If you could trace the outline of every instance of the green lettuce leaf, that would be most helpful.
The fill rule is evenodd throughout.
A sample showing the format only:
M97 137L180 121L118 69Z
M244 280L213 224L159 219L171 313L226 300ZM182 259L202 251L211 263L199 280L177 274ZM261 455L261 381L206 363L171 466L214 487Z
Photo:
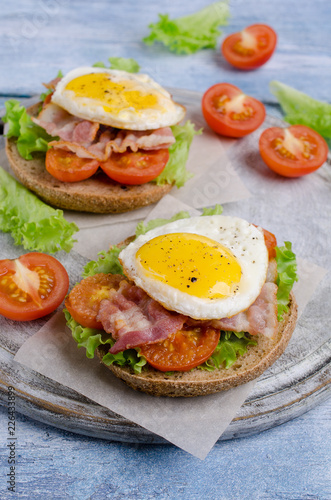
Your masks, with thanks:
M99 257L98 260L88 262L84 267L84 271L82 275L83 278L94 275L100 273L123 274L123 270L122 266L119 261L118 256L121 250L118 246L113 246L110 250L106 251L102 251L98 253Z
M200 369L211 371L224 367L227 369L233 365L239 356L241 356L247 352L247 347L250 345L256 345L257 343L250 335L244 332L233 332L221 331L220 339L216 348L212 355L206 362L199 366Z
M227 21L229 16L229 8L227 3L219 1L212 4L193 14L176 19L170 20L168 14L159 14L159 21L149 25L150 33L147 37L143 38L144 43L151 45L155 42L161 42L173 52L180 54L192 54L203 48L215 48L219 36L222 32L217 28L221 25L227 25Z
M44 203L27 189L18 182L2 168L0 166L0 230L11 233L16 245L21 245L26 249L50 253L56 252L60 250L70 251L74 242L72 235L79 230L76 224L67 222L63 216L63 211L54 209Z
M64 312L67 324L78 347L82 347L86 349L86 355L89 359L94 358L95 350L101 345L109 344L109 349L114 345L115 341L110 336L105 334L99 330L83 327L73 319L68 310L64 309ZM142 368L147 362L145 358L140 354L140 350L131 349L115 354L107 353L102 360L108 367L111 363L115 363L121 366L128 365L132 367L136 373L141 373Z
M145 234L152 229L156 228L175 221L181 219L190 218L190 215L188 211L180 211L172 217L168 219L163 218L159 218L153 219L146 223L146 224L142 221L137 225L135 235L137 237L143 234ZM216 204L214 208L203 208L203 212L200 216L216 215L220 215L223 211L222 205Z
M327 139L331 139L331 104L319 101L314 99L302 92L275 80L270 83L270 90L275 95L279 102L285 115L284 120L291 124L300 124L305 125L313 129Z
M159 227L171 222L173 222L180 219L189 218L190 216L189 212L185 211L181 211L176 214L171 218L167 219L163 218L159 218L153 219L146 223L146 224L142 221L137 225L135 234L136 236L137 237L143 234L145 234L149 231L157 227Z
M223 211L223 207L221 205L217 204L216 204L214 208L203 208L203 211L202 216L220 215L221 215Z
M135 73L139 72L140 68L139 64L132 58L113 57L109 57L108 60L110 63L109 69L113 69L127 71L125 72ZM93 67L97 67L106 68L106 65L102 62L98 62L94 64L93 63Z
M192 123L189 119L183 126L177 125L172 126L171 128L176 141L169 149L170 156L167 164L165 168L159 176L154 181L158 186L166 183L170 184L174 183L179 188L183 186L187 180L194 176L193 174L186 170L186 165L189 153L190 146L195 135L200 135L203 130L196 131Z
M293 287L294 282L298 281L296 256L292 250L292 246L290 242L284 242L284 246L280 247L275 247L276 251L277 272L278 272L277 282L278 288L277 294L278 310L278 321L282 320L284 314L289 310L288 306L290 293Z
M35 124L31 119L23 105L22 107L17 100L12 99L5 102L6 113L2 119L5 123L8 123L8 129L7 138L16 137L17 139L16 143L19 154L26 160L31 160L33 152L46 152L48 149L48 143L54 139L54 137L49 136L44 129Z

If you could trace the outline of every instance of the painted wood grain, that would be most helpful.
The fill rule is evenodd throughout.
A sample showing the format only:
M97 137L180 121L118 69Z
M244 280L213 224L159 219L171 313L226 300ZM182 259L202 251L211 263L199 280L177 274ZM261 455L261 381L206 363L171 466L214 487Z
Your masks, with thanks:
M271 80L278 79L303 91L318 99L330 101L330 87L322 82L331 82L331 55L328 41L331 22L331 10L329 2L324 0L306 1L295 1L279 0L275 2L251 0L231 0L230 5L231 16L228 26L224 27L216 50L207 49L190 56L179 56L170 52L159 43L149 47L142 43L142 38L148 34L148 24L158 21L158 13L168 13L173 18L197 11L212 2L204 0L193 0L189 2L157 2L149 0L127 0L120 2L101 0L94 2L75 0L71 1L65 0L19 0L15 2L2 2L0 21L0 95L34 95L42 90L41 82L52 80L60 68L65 72L77 66L90 65L97 61L107 61L109 56L134 57L140 64L142 69L164 85L201 91L220 81L228 81L240 87L245 92L265 101L275 102L275 98L269 92L268 85ZM278 34L277 51L268 63L255 72L244 72L231 68L223 59L219 47L224 36L253 23L264 23L272 25Z

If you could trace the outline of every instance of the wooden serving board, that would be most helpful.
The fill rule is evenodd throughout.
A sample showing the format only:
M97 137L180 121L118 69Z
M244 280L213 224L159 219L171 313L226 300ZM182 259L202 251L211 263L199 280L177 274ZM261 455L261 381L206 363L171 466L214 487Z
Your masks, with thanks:
M330 329L330 315L331 291L328 279L324 279L312 298L301 317L297 328L284 355L267 371L259 378L252 392L220 439L224 440L253 434L283 423L304 413L329 397L331 392L330 373L331 350ZM266 169L256 150L256 135L237 142L229 151L229 157L243 181L253 195L250 199L226 205L224 213L243 217L266 227L287 240L289 232L294 235L291 240L298 255L308 259L315 255L317 264L324 267L330 267L328 255L331 244L331 161L308 180L282 179ZM14 356L25 340L40 329L49 318L44 318L31 323L17 323L0 317L0 401L6 406L8 386L14 386L16 391L16 410L21 413L37 420L72 432L100 438L125 442L162 443L164 439L112 412L70 389L13 361ZM71 286L79 280L81 270L87 259L74 252L56 255L69 271ZM11 237L7 234L0 233L0 258L15 257L25 252L22 248L13 246ZM268 117L264 126L280 125L280 120ZM183 90L178 97L201 98L197 93L186 94Z

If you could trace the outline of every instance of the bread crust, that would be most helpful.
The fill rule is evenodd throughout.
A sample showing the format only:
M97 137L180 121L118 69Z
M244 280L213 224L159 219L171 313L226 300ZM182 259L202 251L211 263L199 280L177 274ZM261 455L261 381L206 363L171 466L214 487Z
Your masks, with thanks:
M248 351L235 362L229 369L221 368L210 372L196 368L187 372L174 372L169 375L149 367L143 370L141 374L136 374L131 367L122 367L114 364L107 366L114 374L132 388L156 396L181 397L189 397L205 395L227 390L250 381L258 377L279 358L286 348L295 328L297 317L297 304L293 293L291 292L288 312L279 324L277 333L274 339L269 339L262 335L255 337L257 345L248 347ZM97 354L102 363L103 356L108 352L108 347L100 346L97 350Z
M33 160L26 160L21 157L17 149L15 138L6 140L6 153L13 172L21 183L40 197L45 202L61 209L97 213L120 213L130 211L157 202L173 188L172 184L157 185L150 182L142 185L125 186L113 181L107 176L101 172L86 180L74 183L62 182L51 176L45 169L45 156L41 153L35 153ZM38 114L40 102L27 109L28 113L34 117Z

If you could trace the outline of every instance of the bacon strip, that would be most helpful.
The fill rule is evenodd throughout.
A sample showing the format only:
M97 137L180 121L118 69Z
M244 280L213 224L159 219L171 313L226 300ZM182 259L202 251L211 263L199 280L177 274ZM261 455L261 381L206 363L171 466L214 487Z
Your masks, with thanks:
M59 141L53 141L49 143L52 147L62 149L76 153L78 157L95 159L101 162L107 161L113 152L118 153L123 153L129 149L135 153L138 149L153 150L169 147L176 141L169 126L155 131L138 131L122 130L114 132L114 129L108 129L100 135L99 139L93 143L86 145L80 141L73 142L65 140Z
M252 335L262 334L272 339L278 328L277 311L277 284L270 282L266 282L263 287L260 294L256 300L247 310L229 318L225 318L212 321L212 326L224 330L238 332L244 331L249 333Z
M60 138L60 140L52 141L49 144L55 148L59 148L76 153L80 158L89 158L97 160L101 162L107 161L113 152L122 153L129 149L135 153L138 149L151 150L165 148L169 148L175 141L172 131L170 127L165 127L155 130L140 131L120 130L103 126L106 129L99 135L100 124L92 121L82 119L72 115L59 106L51 102L46 103L37 117L31 117L34 122L46 130L49 135Z
M176 332L183 327L186 317L169 311L153 299L148 296L142 289L123 280L120 285L118 291L112 289L109 298L101 301L97 321L101 322L106 332L111 333L116 342L109 351L114 354L129 348L135 347L146 344L158 342L165 339L171 334Z

